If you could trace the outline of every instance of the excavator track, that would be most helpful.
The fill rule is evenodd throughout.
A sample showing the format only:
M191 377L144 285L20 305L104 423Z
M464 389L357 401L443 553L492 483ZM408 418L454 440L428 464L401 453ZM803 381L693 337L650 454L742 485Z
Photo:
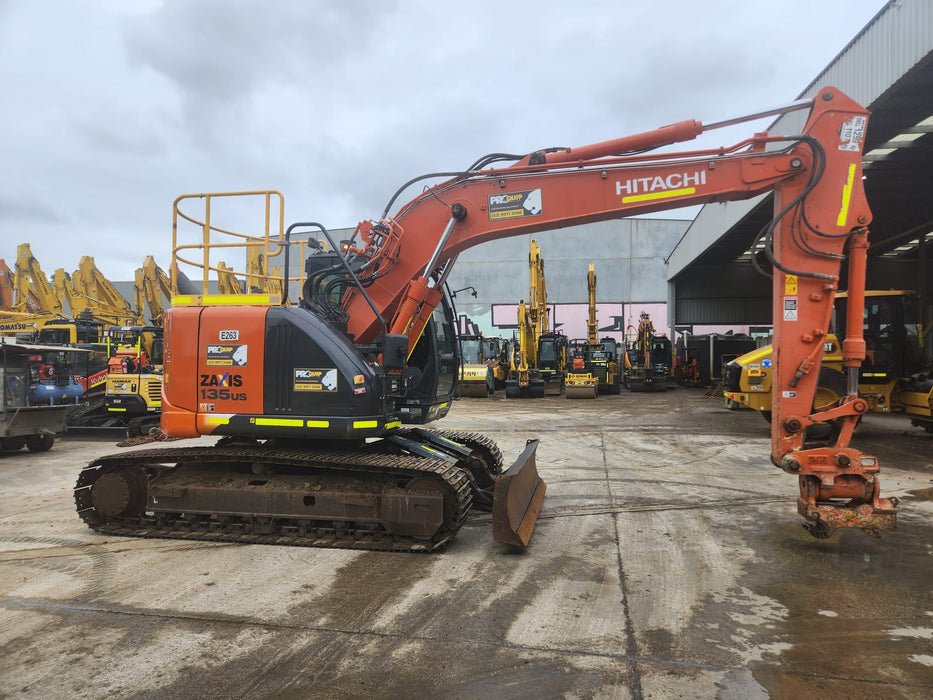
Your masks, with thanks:
M494 497L496 477L503 473L504 465L501 451L496 442L484 434L469 431L434 429L427 430L415 428L399 431L400 435L408 435L417 439L427 435L435 435L468 448L471 452L471 457L460 464L469 472L472 482L473 494L473 506L482 510L491 511Z
M448 439L481 452L490 474L497 475L502 473L504 464L500 448L496 442L484 434L467 431L445 430L430 430Z
M74 492L78 514L94 530L106 535L391 551L425 552L439 549L452 540L463 523L472 504L471 476L453 459L401 455L376 449L310 449L233 445L227 446L153 449L105 456L92 461L79 475ZM231 508L230 500L240 499L239 510Z

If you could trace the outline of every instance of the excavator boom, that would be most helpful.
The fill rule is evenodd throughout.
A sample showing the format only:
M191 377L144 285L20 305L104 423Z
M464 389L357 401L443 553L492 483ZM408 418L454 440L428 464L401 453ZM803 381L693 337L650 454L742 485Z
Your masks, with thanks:
M135 271L136 316L141 319L145 317L145 307L148 307L151 323L159 326L163 325L164 309L163 298L170 300L173 294L170 278L166 272L159 267L152 256L148 255L144 260L142 267Z
M43 271L38 261L33 255L28 244L20 244L17 250L17 260L15 268L14 283L15 297L11 307L12 311L20 313L61 315L63 311L62 305Z
M762 234L773 268L776 382L771 461L799 479L801 492L798 508L815 536L828 536L836 527L860 527L870 531L895 528L894 501L879 498L876 459L849 446L853 428L868 406L858 398L856 373L865 353L860 324L851 318L843 345L850 379L848 396L838 405L811 416L812 401L817 387L820 350L829 322L843 259L848 255L850 310L862 308L858 290L864 290L868 226L872 218L862 184L861 155L869 113L835 88L825 87L806 105L811 109L802 134L781 136L760 133L734 146L711 151L626 155L618 154L684 140L705 130L700 122L685 122L651 132L581 148L533 153L507 168L468 172L433 187L404 206L393 218L359 224L360 251L383 272L367 291L375 307L391 320L390 332L418 336L436 301L427 276L452 264L460 252L473 245L508 236L691 205L746 198L773 190L776 216ZM346 302L350 331L362 339L374 337L378 325L361 295L353 292ZM820 445L810 427L831 419L841 428L830 441ZM374 229L386 244L375 246ZM402 244L412 255L395 255ZM794 103L786 111L801 109L805 103Z

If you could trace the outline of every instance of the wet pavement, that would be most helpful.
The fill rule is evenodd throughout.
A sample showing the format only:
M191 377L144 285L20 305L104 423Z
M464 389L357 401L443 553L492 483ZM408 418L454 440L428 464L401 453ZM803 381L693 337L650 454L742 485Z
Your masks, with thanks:
M858 531L842 531L829 540L815 541L802 529L796 510L796 480L770 465L768 425L751 411L729 411L699 390L679 388L665 393L599 397L596 401L480 399L462 399L439 427L482 431L496 440L509 461L518 455L528 438L541 438L537 462L548 491L531 545L521 552L493 542L489 515L475 511L450 547L440 554L403 554L105 537L89 531L74 512L72 489L78 470L94 457L119 450L108 443L65 440L45 454L5 453L0 460L0 698L96 697L137 698L225 697L664 698L933 698L933 438L898 416L868 416L856 431L856 446L881 459L883 495L900 497L899 530L877 539ZM172 447L213 441L176 441Z

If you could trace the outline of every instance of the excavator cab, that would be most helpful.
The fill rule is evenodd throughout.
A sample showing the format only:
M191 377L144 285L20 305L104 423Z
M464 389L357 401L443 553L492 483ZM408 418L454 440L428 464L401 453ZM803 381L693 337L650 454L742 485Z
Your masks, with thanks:
M863 318L863 334L866 344L866 358L860 371L860 383L873 384L884 384L891 379L906 377L923 369L922 340L920 336L915 293L905 291L901 292L867 293ZM848 298L841 295L837 299L836 317L837 335L844 338Z
M540 335L538 344L537 367L540 377L544 382L545 394L559 395L563 392L564 376L566 368L568 340L566 336L561 333L548 333Z
M441 302L433 312L424 332L417 342L408 359L408 369L409 379L394 403L403 423L425 423L440 419L447 414L461 381L461 366L460 345L457 340L454 310L448 294L445 293Z
M447 414L460 383L461 350L456 333L456 316L451 298L446 290L413 348L408 348L404 371L399 372L390 369L376 379L384 394L392 400L384 405L386 412L382 419L383 424L391 425L396 419L404 423L422 424L442 418ZM341 307L342 295L350 285L339 252L314 249L305 260L305 279L300 307L314 312L348 340L354 343L360 355L374 357L389 355L386 342L392 340L384 333L381 343L360 346L346 329L346 316ZM363 268L351 258L347 264L355 273ZM354 388L356 398L360 395L361 383Z

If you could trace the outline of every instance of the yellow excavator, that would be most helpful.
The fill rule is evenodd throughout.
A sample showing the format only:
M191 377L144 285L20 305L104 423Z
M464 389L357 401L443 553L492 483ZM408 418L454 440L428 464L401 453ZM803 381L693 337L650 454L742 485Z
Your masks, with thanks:
M539 398L545 395L545 380L538 369L539 343L541 337L548 333L548 311L543 259L537 241L533 238L530 242L529 265L530 278L529 301L520 300L517 311L518 343L513 354L513 361L509 379L506 382L506 398Z
M161 326L126 326L110 328L110 340L117 347L110 358L106 384L104 413L106 417L103 422L126 428L130 437L144 435L159 427L162 405L163 357L164 353L163 330Z
M104 409L95 420L117 427L125 427L130 437L147 434L158 428L161 414L161 399L163 375L163 325L165 301L172 298L171 282L168 274L148 254L140 268L135 271L134 299L137 318L144 318L148 309L150 325L115 326L109 329L108 338L114 349L111 354L106 385Z
M633 392L646 391L665 391L673 383L673 351L671 341L665 335L656 335L650 316L647 312L641 311L636 338L624 353L623 359L624 367L624 381L627 388Z
M82 256L78 269L71 275L61 268L55 270L51 285L27 243L18 247L16 274L12 277L10 311L0 312L0 330L5 334L28 335L37 342L51 346L72 345L87 351L77 355L73 368L75 379L83 388L82 405L69 411L69 427L112 425L116 427L139 427L139 432L158 424L161 407L162 295L172 298L168 277L149 256L136 274L136 307L135 311L97 267L92 257ZM145 312L145 302L158 322L151 327L140 324ZM30 312L11 309L37 309Z
M598 380L592 370L591 356L596 351L602 349L598 342L598 326L596 318L596 278L594 264L590 263L588 270L588 305L587 338L584 343L573 346L565 380L565 396L569 399L595 399L598 392Z
M10 286L2 285L5 290L3 301L4 310L0 312L0 333L7 335L35 335L40 343L90 343L101 342L101 329L111 324L121 324L136 321L129 306L97 269L92 258L83 258L80 269L71 275L60 269L56 270L51 282L32 253L29 244L22 244L18 246L15 273L0 275Z
M917 317L918 300L915 292L906 290L865 290L864 332L867 353L858 374L858 396L865 400L870 413L904 413L914 425L933 433L933 373L923 353L932 327L924 328ZM758 410L770 423L771 413L771 381L775 370L771 346L767 345L738 357L725 367L724 396L727 408L745 406ZM840 337L845 335L844 323L848 298L844 291L836 295L835 313L836 327L824 339L814 406L832 405L846 394L846 382Z

